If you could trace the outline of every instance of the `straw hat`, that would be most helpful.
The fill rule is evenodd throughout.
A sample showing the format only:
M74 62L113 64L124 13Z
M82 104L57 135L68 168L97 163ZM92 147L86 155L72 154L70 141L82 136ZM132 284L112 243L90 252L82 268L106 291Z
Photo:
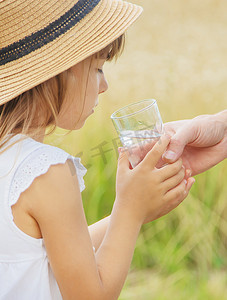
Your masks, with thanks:
M120 0L28 0L0 0L0 106L24 92L58 74L98 51L102 49L121 35L138 17L142 13L142 8L136 5Z

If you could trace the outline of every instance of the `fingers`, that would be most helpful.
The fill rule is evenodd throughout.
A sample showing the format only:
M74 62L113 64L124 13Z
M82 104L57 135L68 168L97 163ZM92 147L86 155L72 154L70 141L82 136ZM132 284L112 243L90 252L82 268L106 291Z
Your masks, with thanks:
M185 178L186 180L189 179L190 176L191 178L192 172L190 169L186 169L185 174Z
M118 166L118 170L122 170L129 169L130 164L129 162L128 155L128 151L122 148L120 148L119 151Z
M171 163L177 160L181 155L184 149L185 145L186 145L191 142L195 139L195 133L193 129L189 126L187 125L186 126L182 126L182 127L177 129L175 134L172 137L169 144L167 151L164 153L163 158L164 161L167 162Z
M166 131L170 131L176 133L176 130L181 127L182 127L187 123L191 121L190 119L186 119L182 120L172 121L164 123L164 130Z
M186 190L186 194L188 194L191 188L195 181L196 180L192 177L190 177L187 181Z
M182 168L182 160L181 158L175 162L171 164L166 165L159 169L160 177L161 175L161 180L164 181L169 178L177 174Z
M152 149L155 144L157 140L158 139L147 142L141 143L136 144L131 147L127 148L127 149L129 156L130 163L135 167L142 161L148 152Z
M176 206L180 204L185 198L187 194L187 192L186 187L187 183L184 179L180 184L178 184L175 188L168 191L165 195L165 201L170 202Z
M169 143L170 139L170 137L166 135L162 135L151 150L147 153L143 161L142 160L142 164L147 164L148 166L155 167L161 158Z
M166 202L173 202L171 203L176 205L175 206L179 205L187 196L195 180L192 176L188 180L184 180L174 188L170 190L166 193L164 197Z
M162 186L165 188L163 189L167 191L175 187L179 184L181 183L185 176L185 171L182 167L181 170L175 175L166 180L162 183Z

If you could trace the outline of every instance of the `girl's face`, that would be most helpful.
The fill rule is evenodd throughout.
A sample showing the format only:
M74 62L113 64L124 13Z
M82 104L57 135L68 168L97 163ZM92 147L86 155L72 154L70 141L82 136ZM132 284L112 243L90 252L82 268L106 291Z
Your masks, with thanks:
M66 99L65 103L68 103L62 109L59 115L58 120L57 126L68 130L81 128L84 124L87 118L94 112L94 108L98 105L98 95L104 92L108 89L108 85L103 72L103 66L107 58L100 57L98 60L95 56L92 56L77 64L67 71L69 79L68 84Z

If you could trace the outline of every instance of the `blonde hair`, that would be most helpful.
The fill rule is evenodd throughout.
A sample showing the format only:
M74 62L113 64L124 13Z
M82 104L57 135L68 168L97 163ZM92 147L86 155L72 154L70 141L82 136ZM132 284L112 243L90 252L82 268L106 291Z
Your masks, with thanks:
M44 136L48 136L55 131L57 124L57 118L66 100L67 84L69 76L68 70L67 70L25 92L6 103L0 106L0 148L4 146L9 140L19 133L32 138L39 136L40 130L49 127L51 128ZM121 54L124 48L125 40L125 35L123 34L113 42L102 50L95 54L96 57L101 58L108 50L107 61L116 60ZM22 138L11 144L3 150L0 154L4 152L16 143L24 139L23 136ZM68 133L72 131L71 129Z

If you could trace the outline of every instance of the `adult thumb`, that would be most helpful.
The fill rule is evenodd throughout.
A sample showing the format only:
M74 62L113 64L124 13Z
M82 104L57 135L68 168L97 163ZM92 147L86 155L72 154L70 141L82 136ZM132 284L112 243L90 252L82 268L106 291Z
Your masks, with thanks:
M172 163L176 161L182 154L186 145L190 143L195 139L194 135L194 131L191 127L187 126L183 126L182 128L177 130L176 132L171 138L170 142L166 151L163 155L162 157L165 162Z

